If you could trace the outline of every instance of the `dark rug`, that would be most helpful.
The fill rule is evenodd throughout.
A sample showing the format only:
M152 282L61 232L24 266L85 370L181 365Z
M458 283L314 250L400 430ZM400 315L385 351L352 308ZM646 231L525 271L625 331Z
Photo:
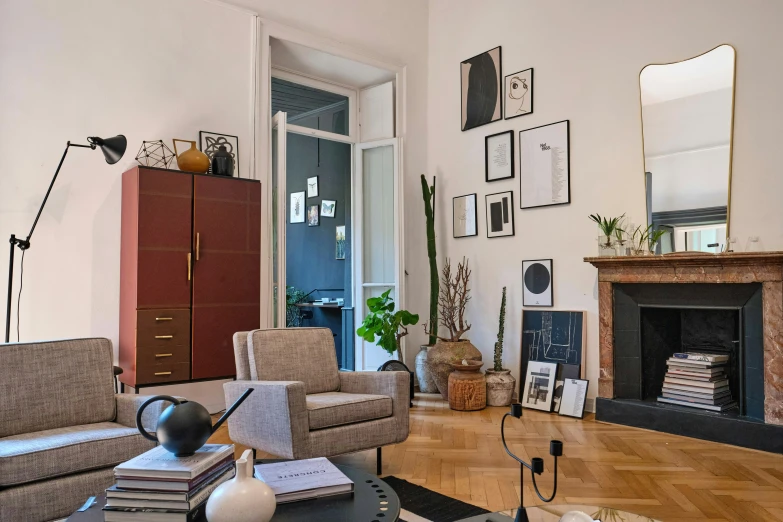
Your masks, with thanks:
M388 476L382 478L398 495L402 508L421 517L436 522L453 522L470 517L490 513L484 509L441 494L393 476Z

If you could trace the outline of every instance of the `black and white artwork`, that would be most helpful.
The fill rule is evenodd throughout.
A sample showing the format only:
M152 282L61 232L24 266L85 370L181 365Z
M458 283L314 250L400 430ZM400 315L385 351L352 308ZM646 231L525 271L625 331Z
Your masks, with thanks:
M523 261L523 306L532 306L549 307L553 306L553 285L552 262L551 258L542 260L537 260Z
M502 119L501 100L502 85L501 54L500 46L461 62L460 67L461 91L461 130L465 131L474 128Z
M514 236L514 222L513 191L508 191L499 193L486 195L486 210L487 238L510 236Z
M336 201L330 200L322 200L321 205L321 217L325 217L334 218L335 216L336 205Z
M309 227L315 226L319 226L319 205L317 204L307 206L307 222Z
M558 364L555 383L555 387L553 399L553 412L559 412L563 391L564 385L566 379L578 379L580 376L580 365L562 364Z
M289 209L290 219L290 223L305 223L305 192L295 192L290 194L290 205Z
M234 160L234 176L239 177L238 150L238 136L215 133L206 131L199 131L199 144L202 152L208 156L211 162L213 154L218 151L221 145L226 147L226 151L231 155ZM211 164L209 172L211 173Z
M508 75L505 78L504 115L505 119L509 119L533 113L533 69L532 68Z
M544 362L532 361L527 365L527 371L525 375L524 387L520 396L520 402L523 407L550 412L554 393L555 379L557 364Z
M550 206L570 203L570 163L569 140L569 121L566 120L519 132L520 204L522 209Z
M336 226L336 259L341 260L345 260L346 242L346 226Z
M318 185L318 176L317 176L307 178L307 197L309 198L318 197L319 192Z
M486 136L485 141L485 180L488 182L514 178L514 141L513 136L514 132L512 130Z
M475 236L477 235L477 196L476 193L453 198L453 237L457 238Z
M565 380L562 397L559 410L560 415L579 418L583 418L586 399L589 382L588 380L570 378Z

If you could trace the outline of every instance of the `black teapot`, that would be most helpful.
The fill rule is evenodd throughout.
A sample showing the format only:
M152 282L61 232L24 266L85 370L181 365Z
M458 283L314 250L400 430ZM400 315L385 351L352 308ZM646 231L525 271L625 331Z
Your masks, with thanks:
M208 439L254 390L249 387L213 426L210 415L206 408L196 402L180 400L170 396L161 395L153 397L144 402L138 410L136 416L136 424L139 431L145 438L160 443L165 449L179 457L191 456L206 443ZM145 408L154 402L164 400L174 403L165 409L158 419L156 436L146 431L142 424L142 415Z

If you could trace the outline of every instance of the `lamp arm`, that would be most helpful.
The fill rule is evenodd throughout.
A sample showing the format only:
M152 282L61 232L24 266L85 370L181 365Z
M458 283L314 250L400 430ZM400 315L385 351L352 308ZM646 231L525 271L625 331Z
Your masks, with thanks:
M541 494L536 483L535 475L543 472L543 460L539 458L533 459L535 465L527 463L519 458L510 451L506 442L505 437L504 426L506 418L513 415L506 413L503 417L501 423L501 439L506 453L523 466L530 470L535 492L540 499L546 503L551 502L555 497L557 489L557 454L553 454L554 458L554 486L552 494L548 499ZM551 444L557 443L562 447L561 443L555 441ZM549 452L555 452L551 448ZM562 455L562 450L559 451Z
M532 466L528 463L522 460L512 453L509 449L505 439L504 427L505 421L507 417L514 416L507 412L503 417L501 423L501 437L504 449L508 455L532 472L533 472Z
M554 482L553 491L551 495L548 499L543 497L538 488L535 477L536 474L531 470L531 474L532 480L536 494L542 501L546 503L551 502L554 498L556 494L557 488L557 456L554 456Z

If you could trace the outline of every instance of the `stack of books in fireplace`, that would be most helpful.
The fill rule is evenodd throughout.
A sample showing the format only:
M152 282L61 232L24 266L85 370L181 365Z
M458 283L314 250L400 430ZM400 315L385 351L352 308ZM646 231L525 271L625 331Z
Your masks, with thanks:
M719 412L725 411L736 407L736 402L732 399L726 368L730 356L724 354L718 354L687 352L676 353L668 359L667 364L668 369L665 376L661 395L657 400L664 403L690 407Z

